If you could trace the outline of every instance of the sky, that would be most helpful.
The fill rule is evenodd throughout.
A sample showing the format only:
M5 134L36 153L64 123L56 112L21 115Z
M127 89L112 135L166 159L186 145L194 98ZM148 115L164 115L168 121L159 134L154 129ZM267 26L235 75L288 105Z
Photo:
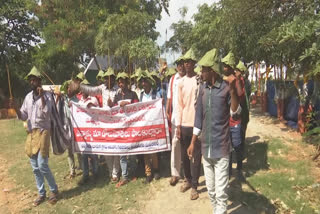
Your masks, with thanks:
M163 45L166 39L166 35L165 34L167 28L167 39L168 41L173 34L173 32L170 28L171 24L177 22L182 18L179 12L179 9L185 6L188 8L188 12L186 15L185 20L187 21L192 20L192 18L193 14L197 13L198 9L198 6L203 4L206 3L209 5L217 1L215 0L170 0L169 5L169 12L170 16L163 10L161 16L162 14L162 19L156 23L156 30L161 33L157 40L157 44L161 46ZM169 64L173 62L173 61L180 56L177 53L173 54L166 53L161 56L162 57L166 57Z

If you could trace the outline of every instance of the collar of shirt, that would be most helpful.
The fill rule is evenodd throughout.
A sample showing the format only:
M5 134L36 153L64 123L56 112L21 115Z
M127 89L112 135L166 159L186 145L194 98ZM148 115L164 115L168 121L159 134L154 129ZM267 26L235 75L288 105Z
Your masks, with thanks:
M217 80L215 82L212 87L219 88L220 88L222 83L223 79L219 76ZM205 82L206 88L208 88L212 86L207 83L209 82Z

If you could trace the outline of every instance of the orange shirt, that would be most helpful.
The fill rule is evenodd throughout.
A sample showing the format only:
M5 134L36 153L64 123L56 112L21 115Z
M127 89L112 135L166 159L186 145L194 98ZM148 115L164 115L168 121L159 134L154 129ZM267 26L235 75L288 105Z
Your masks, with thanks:
M197 86L197 82L196 75L192 77L191 78L186 75L180 81L178 85L178 100L176 120L176 125L179 126L179 125L187 127L193 127L194 125L195 113L195 103Z

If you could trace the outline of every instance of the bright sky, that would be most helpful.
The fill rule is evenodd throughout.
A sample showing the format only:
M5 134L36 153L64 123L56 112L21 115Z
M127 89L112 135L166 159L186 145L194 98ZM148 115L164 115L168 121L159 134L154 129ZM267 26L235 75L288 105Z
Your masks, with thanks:
M162 19L156 23L156 30L161 33L156 43L160 46L164 45L166 38L165 32L167 28L167 39L168 41L173 34L173 32L170 28L171 24L177 22L182 18L179 12L179 9L185 6L188 8L188 12L186 15L185 20L187 21L192 19L193 14L197 13L198 9L198 6L203 4L206 3L210 5L218 0L170 0L169 5L169 12L170 16L164 11L162 11ZM179 57L179 55L177 54L169 54L167 53L166 55L162 55L162 57L166 57L168 61L169 64L173 62L175 59Z

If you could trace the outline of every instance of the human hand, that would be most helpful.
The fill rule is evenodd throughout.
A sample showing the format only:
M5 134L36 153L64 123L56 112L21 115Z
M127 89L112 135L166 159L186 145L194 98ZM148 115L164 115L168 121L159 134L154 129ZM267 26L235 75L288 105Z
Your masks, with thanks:
M176 135L179 140L181 139L181 126L177 126L176 131Z

